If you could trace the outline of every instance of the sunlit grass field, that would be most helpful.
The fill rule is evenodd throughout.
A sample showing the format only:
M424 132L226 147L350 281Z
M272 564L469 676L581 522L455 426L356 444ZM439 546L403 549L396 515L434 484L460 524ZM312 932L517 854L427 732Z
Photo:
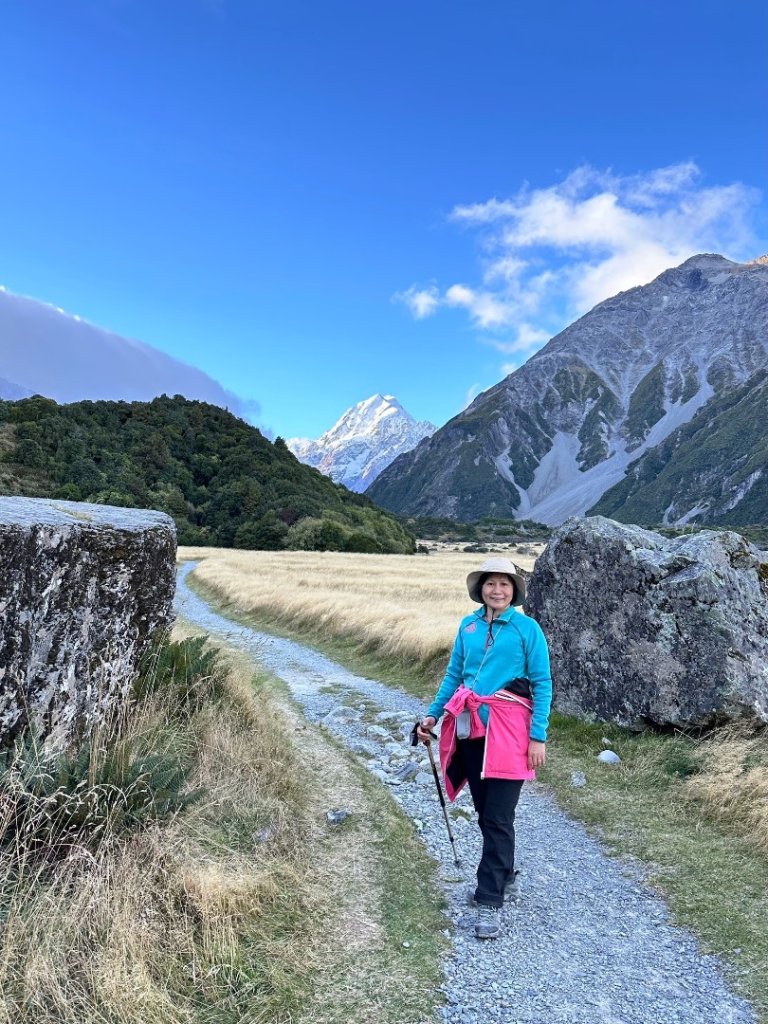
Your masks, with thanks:
M179 548L179 558L201 560L194 577L239 612L264 620L275 620L285 631L293 628L352 641L360 652L377 654L403 667L423 669L430 679L449 653L459 620L475 607L468 597L465 580L490 555L450 552L420 556L353 554L330 552L287 552L250 551L204 548ZM534 558L504 551L522 569L531 570Z

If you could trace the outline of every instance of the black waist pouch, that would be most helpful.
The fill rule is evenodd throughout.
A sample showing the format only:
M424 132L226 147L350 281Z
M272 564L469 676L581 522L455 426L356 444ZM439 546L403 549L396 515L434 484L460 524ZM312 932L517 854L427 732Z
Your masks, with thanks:
M504 690L531 701L532 697L531 688L529 679L525 677L518 677L505 686Z

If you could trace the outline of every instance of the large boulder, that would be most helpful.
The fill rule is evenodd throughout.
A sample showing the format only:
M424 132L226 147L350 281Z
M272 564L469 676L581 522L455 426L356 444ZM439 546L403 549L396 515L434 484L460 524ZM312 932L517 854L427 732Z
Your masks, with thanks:
M541 623L551 650L557 709L588 719L610 720L634 727L649 723L657 726L697 729L737 718L768 723L768 557L736 533L707 531L673 539L600 517L569 520L557 530L535 565L526 610Z
M175 582L175 527L170 517L160 512L42 499L2 497L0 501L0 743L6 742L30 721L56 745L64 744L91 721L106 717L129 689L140 660L155 632L170 626Z

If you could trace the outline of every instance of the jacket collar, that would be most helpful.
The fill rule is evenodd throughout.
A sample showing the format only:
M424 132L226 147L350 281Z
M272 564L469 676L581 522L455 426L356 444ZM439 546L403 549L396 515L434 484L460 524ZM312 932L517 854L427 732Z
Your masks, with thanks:
M512 615L519 614L516 610L514 606L511 606L493 620L499 622L508 622ZM474 616L478 619L484 621L485 611L485 606L481 606L476 612Z

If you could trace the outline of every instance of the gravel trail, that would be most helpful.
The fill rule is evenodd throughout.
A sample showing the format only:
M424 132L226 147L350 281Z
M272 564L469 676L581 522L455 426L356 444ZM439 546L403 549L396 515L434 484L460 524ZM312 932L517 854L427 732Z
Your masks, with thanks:
M639 868L607 857L580 825L565 816L546 792L534 784L524 787L516 819L523 889L520 905L502 910L503 934L497 941L478 942L473 933L474 912L466 905L466 889L472 883L481 845L468 794L463 794L454 806L468 814L457 818L454 830L463 867L456 869L425 755L407 746L405 736L424 706L413 697L372 680L359 678L307 646L247 629L216 613L185 584L195 564L187 562L180 570L175 609L185 619L243 649L285 682L308 720L321 723L365 761L413 821L431 855L441 863L440 874L449 902L451 951L444 962L446 1006L437 1011L451 1024L672 1024L747 1024L756 1020L749 1004L728 988L718 959L701 954L691 933L671 924L665 904L642 884Z

